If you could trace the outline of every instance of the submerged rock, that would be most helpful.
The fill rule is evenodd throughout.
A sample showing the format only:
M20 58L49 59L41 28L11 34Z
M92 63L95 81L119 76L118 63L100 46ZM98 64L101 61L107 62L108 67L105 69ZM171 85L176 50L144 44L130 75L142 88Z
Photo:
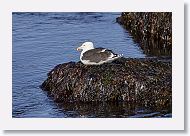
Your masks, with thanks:
M141 47L147 55L156 56L172 56L172 13L170 12L125 12L121 14L121 16L117 18L117 22L124 26L133 37L135 41L139 42Z
M150 107L157 107L164 108L169 107L171 110L172 100L172 74L171 59L164 59L152 58L140 59L122 58L112 63L97 66L89 65L84 65L80 62L71 62L58 65L54 68L48 73L48 78L42 83L41 88L47 91L50 96L52 96L55 101L62 102L93 102L98 102L102 101L113 102L122 101Z

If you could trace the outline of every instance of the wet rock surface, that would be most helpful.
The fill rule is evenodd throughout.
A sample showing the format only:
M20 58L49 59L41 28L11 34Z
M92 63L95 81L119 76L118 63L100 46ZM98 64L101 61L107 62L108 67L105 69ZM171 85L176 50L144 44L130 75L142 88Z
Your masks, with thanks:
M48 74L48 78L42 83L41 88L46 91L55 101L60 102L122 102L120 101L129 103L136 104L148 107L155 107L163 109L171 109L172 101L172 68L171 59L161 58L146 58L140 59L122 58L112 63L105 64L98 66L90 66L84 65L80 62L71 62L58 65L51 70Z
M172 13L170 12L126 12L121 14L121 16L116 19L118 23L124 26L129 32L133 37L136 42L140 43L141 48L144 50L145 54L152 56L171 56L172 54Z

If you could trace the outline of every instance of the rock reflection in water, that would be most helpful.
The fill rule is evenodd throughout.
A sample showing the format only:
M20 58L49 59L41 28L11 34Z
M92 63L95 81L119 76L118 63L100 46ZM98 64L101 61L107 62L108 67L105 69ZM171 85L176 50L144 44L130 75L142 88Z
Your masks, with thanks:
M172 115L167 113L169 112L167 110L150 108L148 109L144 107L136 105L134 103L116 102L112 103L114 102L84 102L70 102L68 103L57 103L58 106L60 110L60 112L64 112L66 118L110 118L127 118L125 117L134 118L145 118L162 117L171 117Z
M171 56L172 54L172 45L170 44L166 41L160 41L150 38L144 37L143 36L142 41L140 37L136 37L135 39L134 37L134 41L138 43L140 43L142 49L145 54L147 54L147 56Z

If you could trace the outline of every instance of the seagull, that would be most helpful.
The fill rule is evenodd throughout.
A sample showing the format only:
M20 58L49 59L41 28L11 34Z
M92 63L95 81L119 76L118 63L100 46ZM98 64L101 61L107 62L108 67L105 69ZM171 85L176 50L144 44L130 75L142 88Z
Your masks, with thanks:
M94 46L92 42L84 42L81 46L77 48L77 51L81 51L80 58L80 60L83 64L88 65L101 65L105 63L110 63L115 60L123 56L122 54L116 54L112 52L113 51L105 48L94 48Z

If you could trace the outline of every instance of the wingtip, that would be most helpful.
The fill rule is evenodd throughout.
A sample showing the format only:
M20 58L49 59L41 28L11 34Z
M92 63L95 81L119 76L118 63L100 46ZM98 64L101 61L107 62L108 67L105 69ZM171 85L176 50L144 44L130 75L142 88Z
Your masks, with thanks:
M123 57L123 54L115 54L113 58L119 58Z
M124 54L119 54L118 57L122 57L123 55Z

